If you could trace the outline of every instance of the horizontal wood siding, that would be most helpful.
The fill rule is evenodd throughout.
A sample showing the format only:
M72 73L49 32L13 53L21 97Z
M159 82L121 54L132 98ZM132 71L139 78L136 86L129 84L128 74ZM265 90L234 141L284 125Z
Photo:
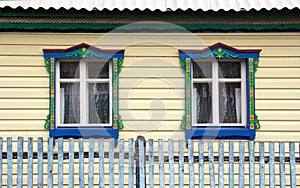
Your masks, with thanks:
M261 129L257 131L257 140L299 140L300 128L300 59L299 55L300 47L300 33L267 33L251 34L247 33L235 34L199 34L195 35L187 34L82 34L15 33L1 33L0 38L0 135L7 136L11 132L12 136L25 135L48 135L47 131L43 129L44 120L48 113L48 74L44 66L42 48L66 48L79 43L85 42L109 49L125 48L125 59L120 77L120 111L125 127L120 133L120 137L125 139L142 133L148 138L173 137L175 134L179 138L184 138L184 133L179 129L184 109L184 75L180 67L177 48L190 49L200 49L217 42L221 42L240 49L262 49L259 66L256 76L256 106L261 125Z

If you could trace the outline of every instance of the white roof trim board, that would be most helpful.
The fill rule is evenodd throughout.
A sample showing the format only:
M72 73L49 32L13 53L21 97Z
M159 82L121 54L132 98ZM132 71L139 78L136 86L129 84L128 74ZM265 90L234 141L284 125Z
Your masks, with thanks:
M252 9L259 10L263 9L270 10L274 8L280 10L284 8L292 9L295 8L300 8L300 0L0 0L0 8L8 7L15 8L20 7L26 9L31 8L36 9L41 8L48 9L52 8L57 9L63 8L68 9L74 8L78 10L85 9L89 11L94 10L102 10L106 9L111 10L115 9L122 10L127 9L132 10L136 9L143 10L148 9L152 11L156 10L165 11L174 11L179 9L184 10L192 9L193 11L200 10L206 11L211 10L216 11L223 10L227 11L231 10L238 11L248 11Z

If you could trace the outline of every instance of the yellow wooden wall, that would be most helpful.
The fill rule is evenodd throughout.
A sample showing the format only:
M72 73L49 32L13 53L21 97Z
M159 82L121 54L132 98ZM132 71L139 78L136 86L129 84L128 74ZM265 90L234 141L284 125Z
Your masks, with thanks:
M31 136L35 137L39 136L48 137L48 132L43 129L44 121L48 112L48 74L44 66L42 48L66 48L82 42L99 45L104 48L122 48L126 49L124 67L120 75L120 112L126 128L119 133L121 138L135 137L139 134L143 134L148 138L184 138L184 132L179 128L184 108L183 104L184 94L184 78L179 63L177 48L199 49L217 42L221 42L240 49L262 49L260 62L256 77L256 101L257 113L261 121L261 129L257 131L256 140L269 140L286 141L299 140L300 128L300 33L221 34L200 34L196 36L191 34L113 34L82 34L18 33L0 33L0 135L4 137L9 136Z
M102 48L111 49L124 48L125 52L124 68L120 74L120 113L124 121L125 129L120 131L120 138L126 139L140 135L155 139L162 138L166 140L170 138L176 139L184 139L184 132L180 128L184 107L184 76L180 68L177 48L188 49L201 49L217 42L221 42L239 49L262 49L259 67L256 76L256 106L261 125L261 129L257 131L256 141L299 141L300 129L300 33L251 33L243 34L239 33L221 34L120 34L80 34L36 33L0 33L0 138L12 137L15 142L18 136L29 137L41 137L48 138L48 131L43 129L44 121L48 113L48 74L44 66L42 48L66 48L84 42L94 45L98 45ZM208 177L206 173L206 184L208 184ZM276 172L278 175L280 169L276 168ZM13 146L16 148L16 141ZM159 183L158 178L155 183ZM187 169L186 176L188 181Z

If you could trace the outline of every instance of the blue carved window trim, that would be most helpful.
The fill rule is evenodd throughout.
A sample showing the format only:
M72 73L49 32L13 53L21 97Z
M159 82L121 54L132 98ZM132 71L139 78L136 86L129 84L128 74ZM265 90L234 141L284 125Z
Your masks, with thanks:
M256 127L255 104L255 73L258 66L260 50L240 50L221 43L218 43L201 50L183 50L179 49L179 53L181 66L185 75L185 115L183 119L183 124L185 131L186 139L240 139L254 140L256 135ZM245 60L246 64L246 75L247 111L247 115L246 126L242 127L230 126L226 127L220 126L192 126L192 116L193 116L191 107L192 101L192 75L191 73L193 69L192 63L196 59L210 59L213 61L214 59L218 60L222 59L241 59Z
M119 83L119 74L121 70L124 57L124 50L103 50L99 48L92 46L88 44L83 43L66 49L43 49L44 54L44 58L46 67L49 74L49 96L50 100L49 107L49 114L47 124L47 128L49 129L49 133L50 137L56 138L61 137L67 138L71 137L75 138L84 137L112 137L117 140L119 135L119 129L123 128L121 117L119 115L119 102L118 98L119 92L118 93ZM69 127L64 127L64 128L56 126L56 86L56 74L57 76L56 68L56 64L58 60L69 59L97 59L102 58L110 60L112 69L111 73L112 77L111 86L112 100L111 119L110 126L100 127L102 126L84 127Z

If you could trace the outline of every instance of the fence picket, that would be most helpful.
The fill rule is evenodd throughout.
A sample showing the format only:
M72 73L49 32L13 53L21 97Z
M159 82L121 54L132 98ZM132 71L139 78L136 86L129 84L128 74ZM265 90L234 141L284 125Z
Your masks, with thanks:
M179 175L179 187L182 188L184 187L184 146L185 148L184 144L184 140L180 139L182 140L179 140L179 149L178 147L179 151L179 169L178 167L179 171L178 173Z
M198 143L198 147L199 163L199 188L204 188L204 144L202 140L199 140Z
M27 181L28 187L33 187L33 140L32 138L28 138L28 164L27 179L28 177Z
M128 176L128 187L130 188L134 188L134 142L133 138L131 138L128 140L129 152L129 167L128 172L129 170L128 174L129 178Z
M2 183L3 185L2 181L3 183L2 178L3 172L2 167L3 169L3 163L2 165L3 161L3 154L2 156L3 148L3 140L4 139L0 138L0 188L2 188Z
M47 174L48 178L47 185L48 183L48 188L52 188L53 186L53 138L49 138L48 141L48 145L47 160L48 158L47 165Z
M218 154L219 158L218 165L219 165L218 172L218 186L219 188L223 188L224 186L224 143L223 141L219 141L219 145Z
M24 142L22 137L20 137L18 138L17 155L18 155L17 158L17 186L18 188L22 188L23 186L23 142Z
M260 188L264 188L265 186L265 157L264 153L265 151L264 146L264 142L259 142L259 180Z
M12 158L12 139L13 138L9 137L7 139L7 187L10 188L12 187L12 170L13 166L12 168L13 163Z
M100 137L98 145L99 159L99 186L100 188L104 188L105 183L104 170L104 140L105 139L101 138Z
M241 141L239 143L239 188L243 188L245 187L244 182L244 143L245 142Z
M229 186L230 188L234 188L234 143L235 142L231 141L229 143Z
M214 142L210 141L208 143L208 148L209 154L208 152L209 157L208 155L209 161L209 175L210 183L210 187L213 188L215 187L215 178L214 163L214 158L213 143Z
M139 186L140 184L139 188L144 188L146 187L145 176L145 162L144 141L143 139L139 139L138 141L139 149L139 153L138 151L139 156L138 157L139 161L138 162L139 166L138 170L139 168Z
M159 174L160 188L164 188L165 186L164 168L164 152L163 141L162 139L158 139L158 144L159 160Z
M189 172L189 186L190 188L194 188L195 184L194 171L194 151L193 142L190 138L188 141L188 162L189 168L188 166Z
M118 173L119 177L119 187L121 187L119 188L124 187L124 139L120 139L119 144L119 169Z
M280 142L279 145L279 156L280 172L280 188L284 188L286 187L286 183L285 176L286 175L285 170L285 150L284 146L285 147L283 142Z
M83 139L81 138L79 138L79 144L78 142L79 146L79 186L80 188L84 188L84 146Z
M94 138L90 138L89 141L89 150L88 167L88 187L90 188L94 187Z
M58 138L58 188L63 188L63 138Z
M109 141L109 186L110 188L114 188L114 139L110 138Z
M69 138L69 181L68 185L69 183L69 188L73 188L74 186L74 140L73 138Z
M254 152L255 154L254 149L254 141L249 141L251 142L248 142L249 160L249 186L250 188L254 188L255 186L255 163Z
M38 140L37 144L38 152L38 173L39 171L38 176L38 188L42 188L43 186L43 138L39 137Z
M169 139L168 141L169 157L169 186L170 188L174 188L175 186L174 170L174 144L172 139Z
M289 148L290 162L290 182L291 188L296 188L296 166L295 162L296 164L295 157L295 144L294 142L290 142L289 144Z
M275 151L274 152L275 147L274 146L274 142L270 142L269 145L269 184L270 188L275 188L275 159L274 155Z
M153 139L149 139L148 141L149 153L149 186L150 188L154 188L154 152L153 143Z

